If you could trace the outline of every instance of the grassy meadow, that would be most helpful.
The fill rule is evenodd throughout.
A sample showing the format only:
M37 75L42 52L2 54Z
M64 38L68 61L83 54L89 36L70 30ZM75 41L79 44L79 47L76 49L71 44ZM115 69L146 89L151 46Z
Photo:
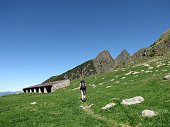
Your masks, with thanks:
M75 89L79 86L79 80L72 81L70 86L57 91L53 93L45 94L30 93L5 96L0 98L0 127L123 127L170 127L170 81L166 80L163 80L163 78L166 74L170 73L170 59L160 59L162 60L157 60L147 63L151 66L145 66L142 64L122 69L93 76L86 78L85 80L87 84L87 102L83 103L80 99L80 93L79 89ZM130 97L141 96L145 99L142 103L134 105L126 106L120 104L123 99L132 98ZM157 113L157 116L150 118L142 117L141 112L146 109L152 110ZM101 108L107 104L113 102L117 104L111 109L109 110L102 110ZM95 104L90 109L84 110L79 106L87 106L91 104ZM131 71L138 72L138 74L126 75ZM36 102L38 104L31 105L32 102Z

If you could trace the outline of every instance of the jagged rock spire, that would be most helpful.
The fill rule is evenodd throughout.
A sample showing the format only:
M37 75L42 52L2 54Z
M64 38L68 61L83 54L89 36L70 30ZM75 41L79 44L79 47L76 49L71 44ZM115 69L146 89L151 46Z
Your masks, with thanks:
M124 49L120 54L119 56L118 54L118 57L116 59L117 66L118 68L127 66L131 61L131 57L128 52Z
M97 73L101 73L111 70L115 67L115 61L110 54L108 50L103 50L103 51L99 53L97 57L92 61L94 61L94 65L96 69Z

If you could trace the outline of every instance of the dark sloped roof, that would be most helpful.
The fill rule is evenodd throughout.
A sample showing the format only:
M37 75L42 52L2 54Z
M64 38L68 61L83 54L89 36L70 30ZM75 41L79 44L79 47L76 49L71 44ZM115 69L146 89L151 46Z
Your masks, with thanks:
M36 88L48 86L52 86L62 81L54 81L56 82L51 82L39 84L32 86L24 88L22 89L27 89L30 88L28 89L32 88Z

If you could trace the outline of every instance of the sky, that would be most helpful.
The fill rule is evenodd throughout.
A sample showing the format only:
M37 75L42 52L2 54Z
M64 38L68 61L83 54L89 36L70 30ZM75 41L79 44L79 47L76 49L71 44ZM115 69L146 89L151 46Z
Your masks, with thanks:
M123 49L126 49L131 55L141 48L148 47L158 39L160 35L170 28L170 0L0 0L0 91L13 91L22 90L22 88L40 83L52 76L61 74L84 62L96 57L98 53L105 49L108 50L113 57L115 59Z

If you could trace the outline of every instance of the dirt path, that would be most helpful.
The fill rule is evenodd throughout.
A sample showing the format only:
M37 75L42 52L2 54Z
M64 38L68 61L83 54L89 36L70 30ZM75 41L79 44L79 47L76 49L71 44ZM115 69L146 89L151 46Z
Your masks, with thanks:
M86 108L84 109L85 113L94 118L98 120L100 120L106 122L108 125L108 127L132 127L129 125L123 124L119 124L115 121L111 119L109 119L105 117L98 114L95 114L90 108Z

